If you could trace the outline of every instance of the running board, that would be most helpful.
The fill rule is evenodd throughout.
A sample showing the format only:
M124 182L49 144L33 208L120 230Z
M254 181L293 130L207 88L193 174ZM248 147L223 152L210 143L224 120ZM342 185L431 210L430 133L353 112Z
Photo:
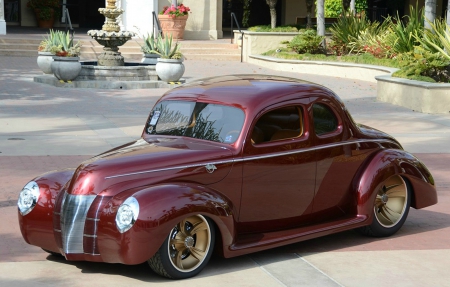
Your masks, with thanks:
M358 215L358 216L326 223L275 232L262 233L246 235L241 237L224 252L225 257L232 257L246 254L260 251L281 246L319 237L344 231L360 227L366 225L367 216L363 215Z

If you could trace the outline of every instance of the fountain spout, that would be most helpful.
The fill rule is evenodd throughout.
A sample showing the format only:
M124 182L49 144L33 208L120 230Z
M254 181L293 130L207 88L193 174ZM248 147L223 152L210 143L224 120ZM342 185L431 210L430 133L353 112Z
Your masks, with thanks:
M107 0L107 4L106 8L100 8L99 10L100 14L104 15L106 19L104 26L103 24L102 30L89 30L87 34L97 41L100 45L104 46L103 51L98 58L98 66L124 66L124 58L119 51L119 46L123 45L135 35L133 32L127 31L120 31L120 27L117 22L117 19L125 10L116 7L116 0Z

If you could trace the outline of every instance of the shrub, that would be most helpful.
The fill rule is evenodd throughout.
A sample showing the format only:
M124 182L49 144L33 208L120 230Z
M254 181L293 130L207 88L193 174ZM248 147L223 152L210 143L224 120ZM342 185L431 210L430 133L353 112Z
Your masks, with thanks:
M299 54L308 53L312 54L316 54L323 53L323 48L322 50L321 44L324 39L324 36L318 36L315 30L309 29L296 36L289 42L287 43L287 47Z
M351 52L355 49L357 40L361 33L367 29L371 24L369 20L364 17L360 18L352 15L347 15L339 18L337 22L333 24L332 28L330 28L332 34L332 38L333 42L338 43L343 45L342 49L344 53Z
M298 32L298 31L297 27L293 26L279 26L275 28L271 28L271 26L269 25L259 25L261 26L256 26L248 28L249 31L256 32Z
M394 77L398 77L431 82L450 82L450 60L445 57L440 53L432 53L419 46L416 46L413 51L402 54L398 56L398 60L401 66L401 69L393 74Z

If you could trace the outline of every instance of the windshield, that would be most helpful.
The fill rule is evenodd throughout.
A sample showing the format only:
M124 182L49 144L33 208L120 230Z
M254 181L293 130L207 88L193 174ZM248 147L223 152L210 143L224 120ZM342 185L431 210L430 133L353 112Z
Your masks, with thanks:
M236 141L241 131L244 121L244 112L240 109L232 107L214 104L198 102L178 101L162 101L155 106L150 115L146 128L146 134L160 135L183 136L230 144Z

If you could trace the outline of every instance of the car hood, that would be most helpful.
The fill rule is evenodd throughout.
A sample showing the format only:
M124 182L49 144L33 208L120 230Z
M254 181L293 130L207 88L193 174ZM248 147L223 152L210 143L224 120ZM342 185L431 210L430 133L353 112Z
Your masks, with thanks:
M111 150L85 161L78 167L73 176L67 192L71 194L86 195L93 195L101 193L108 194L115 194L117 190L121 191L152 184L168 182L193 182L204 185L213 184L223 179L229 172L233 164L232 153L229 149L214 143L181 137L176 138L162 137L148 141L141 139Z

